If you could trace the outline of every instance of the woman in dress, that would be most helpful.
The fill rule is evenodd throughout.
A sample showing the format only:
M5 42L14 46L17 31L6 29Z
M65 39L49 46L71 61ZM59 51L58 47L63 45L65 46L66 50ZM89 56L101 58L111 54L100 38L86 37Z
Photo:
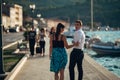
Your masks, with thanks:
M67 54L65 48L67 48L67 49L72 47L75 45L68 45L66 38L62 33L63 33L65 26L63 24L59 23L57 26L56 33L51 35L50 36L50 50L49 48L50 52L49 50L49 56L51 61L50 62L50 71L55 73L54 77L55 79L56 80L64 80L64 70L67 63ZM60 78L58 75L60 72Z

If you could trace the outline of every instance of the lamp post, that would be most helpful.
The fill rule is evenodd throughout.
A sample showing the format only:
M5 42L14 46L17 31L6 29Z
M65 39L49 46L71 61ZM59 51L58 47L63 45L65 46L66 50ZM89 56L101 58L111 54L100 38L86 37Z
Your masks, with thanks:
M91 30L93 30L93 0L91 0Z
M29 6L32 11L32 27L34 27L34 21L33 16L34 16L35 4L30 4Z
M3 64L3 53L2 40L3 42L2 37L2 31L3 33L2 29L3 31L2 24L2 12L0 14L0 77L5 74ZM2 11L2 5L3 4L0 4L0 11ZM3 3L2 2L2 0L0 0L0 3Z

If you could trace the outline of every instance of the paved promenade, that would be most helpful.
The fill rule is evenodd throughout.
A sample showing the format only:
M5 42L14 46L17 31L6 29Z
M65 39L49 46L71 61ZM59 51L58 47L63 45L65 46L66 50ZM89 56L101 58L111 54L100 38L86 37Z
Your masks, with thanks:
M49 66L50 61L48 55L49 51L48 53L49 47L49 38L45 39L47 40L46 46L46 50L45 54L46 53L45 57L42 57L38 54L37 53L35 57L28 57L27 61L25 63L18 73L15 77L14 80L54 80L54 75L53 73L49 71L49 68L50 64ZM83 80L120 80L120 78L119 78L115 75L110 72L103 67L101 66L97 63L85 53L85 55L83 63L84 73ZM65 70L65 79L63 80L69 80L68 65L68 63ZM78 74L76 70L78 69L76 67L75 69L76 79L74 80L77 80L77 74ZM67 50L68 54L68 59L69 57L69 55L72 49L68 49L70 50Z

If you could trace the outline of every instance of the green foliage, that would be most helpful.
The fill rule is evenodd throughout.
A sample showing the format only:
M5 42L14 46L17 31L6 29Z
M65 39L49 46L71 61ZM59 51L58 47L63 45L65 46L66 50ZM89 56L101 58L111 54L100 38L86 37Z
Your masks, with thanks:
M15 66L23 56L22 54L20 55L11 55L13 56L9 55L8 57L4 57L4 67L6 72L10 72Z
M28 40L28 33L29 31L28 30L24 32L23 35L25 40Z
M71 22L72 22L77 19L78 19L78 15L80 19L82 19L85 24L90 23L90 15L91 17L90 8L91 7L90 2L92 0L3 0L5 1L11 3L9 4L16 3L22 5L24 10L24 14L28 15L32 15L30 10L29 5L34 3L36 6L36 8L34 13L34 17L36 17L37 14L41 13L42 15L42 17L47 18L57 18L66 20L66 17L69 17ZM120 7L119 3L120 5L120 0L93 0L94 4L93 7L94 5L94 22L98 23L102 23L103 25L116 26L116 27L120 26L119 19L120 21Z
M13 54L12 54L17 48L17 44L15 45L10 47L4 50L3 52L4 66L5 72L10 72L15 66L24 55L25 54L15 54L17 55Z

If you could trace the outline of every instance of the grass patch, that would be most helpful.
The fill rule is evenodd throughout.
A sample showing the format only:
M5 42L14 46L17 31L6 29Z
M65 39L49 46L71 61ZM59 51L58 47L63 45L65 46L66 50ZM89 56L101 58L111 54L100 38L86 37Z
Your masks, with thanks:
M25 54L11 54L17 49L17 45L18 44L14 45L4 50L3 49L3 54L4 68L5 72L10 72L20 60L24 55Z

